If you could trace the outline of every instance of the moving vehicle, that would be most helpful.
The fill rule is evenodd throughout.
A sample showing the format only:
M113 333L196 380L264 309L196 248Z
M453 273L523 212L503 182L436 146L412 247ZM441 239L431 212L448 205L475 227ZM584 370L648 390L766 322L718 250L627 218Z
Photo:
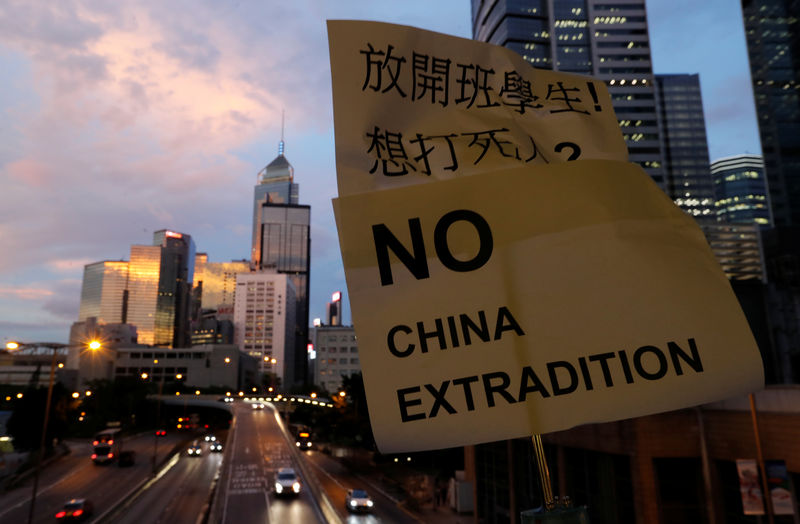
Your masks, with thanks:
M312 443L310 430L306 429L301 429L297 431L296 446L301 449L308 449L312 447Z
M207 434L206 436L205 434L204 440L207 442L214 442L216 441L216 437L215 436L211 434Z
M347 510L351 512L368 512L372 510L374 504L371 498L364 489L349 489L347 493L345 502Z
M155 431L155 436L160 437L165 437L166 435L166 430L162 429L160 429Z
M104 464L112 461L118 458L121 450L121 432L120 428L109 428L96 434L92 442L93 448L93 452L91 456L92 461L96 464Z
M276 476L275 489L276 495L296 495L300 493L301 489L301 484L294 469L292 468L280 468Z
M255 410L262 410L265 408L265 404L260 402L257 402L252 404L252 408Z
M200 457L203 453L202 448L198 441L194 441L189 447L187 450L187 454L190 456Z
M210 452L222 452L222 445L220 442L216 441L210 444L209 448Z
M65 503L62 509L54 515L58 522L81 522L89 519L93 514L93 505L88 499L71 499Z

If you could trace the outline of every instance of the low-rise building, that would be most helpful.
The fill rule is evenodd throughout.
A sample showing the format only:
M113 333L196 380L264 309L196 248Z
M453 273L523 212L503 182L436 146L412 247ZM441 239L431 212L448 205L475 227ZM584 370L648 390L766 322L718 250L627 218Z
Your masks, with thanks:
M356 336L353 326L329 326L321 325L310 329L310 335L314 349L315 357L308 368L313 370L313 381L315 385L319 386L332 393L338 391L342 385L342 377L360 373L361 369Z

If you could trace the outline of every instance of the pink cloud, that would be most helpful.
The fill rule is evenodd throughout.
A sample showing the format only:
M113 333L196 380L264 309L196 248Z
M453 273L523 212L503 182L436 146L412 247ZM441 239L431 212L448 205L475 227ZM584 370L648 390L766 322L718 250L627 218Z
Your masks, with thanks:
M45 185L50 178L49 166L32 158L23 158L5 165L8 177L26 186L41 187Z
M10 297L22 300L41 300L51 296L54 294L52 290L32 287L0 287L0 297Z

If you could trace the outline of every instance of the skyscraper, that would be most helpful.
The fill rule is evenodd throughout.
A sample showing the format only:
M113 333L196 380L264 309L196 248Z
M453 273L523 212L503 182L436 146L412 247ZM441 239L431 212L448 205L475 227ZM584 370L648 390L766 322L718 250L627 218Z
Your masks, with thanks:
M128 309L127 322L137 327L139 343L167 347L186 347L190 345L190 316L191 294L195 256L194 242L189 235L167 230L161 230L154 233L153 245L131 245L128 278Z
M128 261L103 261L85 265L84 270L78 321L82 322L93 316L103 324L125 323L127 314Z
M800 0L742 0L743 14L753 88L766 174L775 226L791 225L800 227L800 15Z
M295 343L291 356L293 360L293 379L297 384L307 381L307 364L306 345L308 338L310 247L310 206L297 204L299 193L298 185L293 183L293 169L284 156L284 145L281 139L278 157L267 166L265 175L255 190L255 202L252 253L252 266L257 269L273 269L278 273L288 275L294 286L296 294Z
M711 163L711 171L715 187L717 214L720 219L733 223L755 223L762 227L768 227L772 225L771 212L766 184L763 159L760 155L754 155L744 154L718 159Z
M629 152L630 161L639 163L664 190L667 185L663 165L646 15L644 0L621 0L610 3L599 0L532 0L523 2L510 0L472 0L473 38L509 48L517 52L535 67L591 75L606 82Z
M299 185L293 182L294 170L284 155L285 144L282 138L279 144L277 157L258 173L259 184L254 187L254 205L252 243L252 261L255 267L260 259L260 244L259 237L261 233L261 206L266 203L277 204L298 204L299 198Z
M656 91L661 127L661 133L664 157L664 169L667 180L667 192L677 205L689 214L698 218L716 219L714 186L710 171L707 141L699 78L698 74L672 74L668 75L655 75Z

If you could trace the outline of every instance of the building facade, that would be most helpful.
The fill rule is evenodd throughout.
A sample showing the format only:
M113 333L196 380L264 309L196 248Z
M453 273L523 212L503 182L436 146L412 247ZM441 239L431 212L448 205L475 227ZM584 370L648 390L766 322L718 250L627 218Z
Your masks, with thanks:
M714 186L710 171L709 157L699 78L698 74L672 74L655 76L661 135L664 157L664 169L667 179L667 192L676 204L693 217L711 219L716 219Z
M354 328L350 326L330 325L313 327L310 333L315 354L313 365L313 383L323 388L333 395L342 388L342 377L350 376L361 372L357 341Z
M151 382L175 383L198 388L225 388L233 390L249 388L258 385L257 361L253 358L241 353L235 345L203 345L176 350L166 350L148 347L125 347L117 349L109 380L121 377L132 377Z
M714 182L714 187L717 217L721 220L732 223L754 223L763 228L771 227L773 223L764 169L763 158L759 155L744 154L718 159L711 163L711 171Z
M239 260L221 263L208 262L208 254L198 253L196 257L194 280L194 287L200 291L194 294L200 297L200 307L205 310L217 310L221 308L232 307L235 301L236 281L236 274L250 272L250 262L246 260Z
M308 360L306 350L308 339L308 316L309 280L311 265L311 207L290 202L296 201L297 189L286 177L286 173L294 173L284 156L280 154L268 167L273 166L273 170L266 170L275 177L267 178L268 182L255 187L257 192L262 187L276 185L277 189L272 193L281 194L281 190L289 195L288 203L279 203L277 199L262 201L257 197L253 232L252 263L255 268L273 270L288 276L294 286L296 301L294 335L295 344L287 358L292 361L291 380L295 383L305 383L308 379Z
M136 325L139 343L168 347L185 347L191 344L191 326L190 321L195 255L194 243L189 235L168 230L155 231L152 245L131 245L129 261L105 261L85 265L79 313L79 322L94 317L100 323L117 324L115 323Z
M284 155L285 145L282 139L279 145L278 156L257 174L259 182L254 189L254 201L251 259L254 267L259 267L261 256L260 250L261 220L261 209L264 204L288 204L295 205L299 203L299 185L294 182L294 169Z
M295 346L296 298L293 282L288 275L264 271L250 273L241 273L237 275L237 289L233 320L235 332L234 341L241 351L257 360L260 373L274 374L285 385L294 383L295 377L294 355L292 350Z
M153 246L132 245L129 266L128 295L128 315L127 322L137 326L139 343L167 347L186 347L191 344L190 321L191 294L195 257L194 243L189 235L167 230L161 230L154 233Z
M800 226L800 59L800 16L800 2L796 0L742 0L743 14L753 89L767 181L775 226Z
M82 286L78 321L84 321L90 317L94 317L105 323L125 323L127 314L128 261L102 261L85 265Z
M604 81L608 87L616 114L629 150L630 161L640 164L663 190L667 188L660 141L655 89L644 0L621 0L610 3L597 0L472 0L472 29L474 39L504 46L517 52L535 67L589 75Z

